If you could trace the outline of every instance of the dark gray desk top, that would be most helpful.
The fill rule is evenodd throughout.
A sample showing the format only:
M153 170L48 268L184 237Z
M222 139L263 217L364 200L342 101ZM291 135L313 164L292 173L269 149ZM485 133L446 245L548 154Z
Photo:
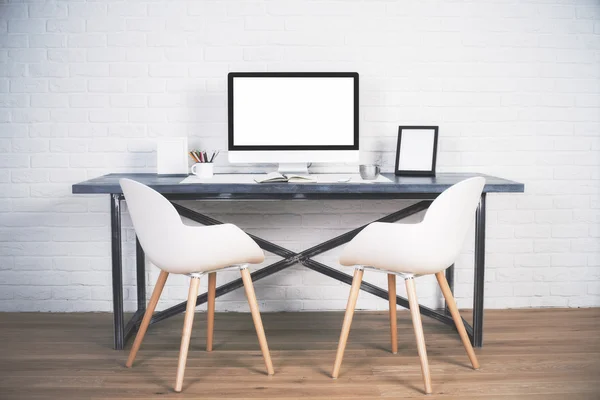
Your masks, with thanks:
M435 177L398 177L392 174L382 174L393 181L389 183L304 183L300 184L284 183L253 184L241 183L213 183L179 184L186 177L180 176L159 176L155 174L143 174L109 174L72 185L73 194L122 194L118 181L122 178L129 178L145 184L170 198L254 199L293 199L322 198L354 199L371 198L427 198L434 197L455 183L473 176L482 176L486 178L485 193L516 193L524 192L524 184L483 174L469 173L440 173Z

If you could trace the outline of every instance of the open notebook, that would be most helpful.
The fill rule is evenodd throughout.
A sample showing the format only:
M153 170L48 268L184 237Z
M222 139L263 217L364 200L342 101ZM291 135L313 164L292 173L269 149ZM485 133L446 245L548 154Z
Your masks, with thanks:
M316 183L317 181L316 177L312 177L309 175L285 174L282 174L278 172L271 172L264 176L260 176L254 179L258 183L276 183L280 182L299 183Z

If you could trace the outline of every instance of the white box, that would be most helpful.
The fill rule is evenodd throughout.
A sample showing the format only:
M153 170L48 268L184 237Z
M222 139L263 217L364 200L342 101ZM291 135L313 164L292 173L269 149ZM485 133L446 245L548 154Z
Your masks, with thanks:
M157 141L157 174L162 175L188 175L188 150L187 137L180 138L162 138Z

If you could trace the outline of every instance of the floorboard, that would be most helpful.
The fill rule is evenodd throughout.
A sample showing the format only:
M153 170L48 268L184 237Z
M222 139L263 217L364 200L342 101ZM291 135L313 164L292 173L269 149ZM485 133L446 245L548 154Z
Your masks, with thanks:
M206 336L205 313L198 313L195 320L183 391L180 395L173 391L183 318L180 316L151 326L132 369L124 367L131 342L125 351L112 351L112 318L110 314L96 313L57 314L45 313L0 313L0 399L152 399L165 397L215 399L353 399L398 398L510 400L600 399L600 309L486 310L484 348L476 350L481 366L479 371L472 370L458 336L451 328L428 318L423 321L433 383L433 395L424 396L416 346L409 313L398 311L398 355L390 354L388 312L356 312L340 376L336 381L330 378L343 317L339 312L277 313L264 314L263 319L275 369L275 376L267 376L250 314L232 313L217 313L215 319L214 352L204 352Z

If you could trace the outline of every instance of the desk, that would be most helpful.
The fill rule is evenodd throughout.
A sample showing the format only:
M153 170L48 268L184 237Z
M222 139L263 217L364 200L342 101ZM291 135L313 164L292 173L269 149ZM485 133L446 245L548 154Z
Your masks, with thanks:
M110 174L73 185L72 190L73 194L109 194L111 207L112 280L114 321L114 347L119 350L123 348L129 337L137 331L146 308L145 255L136 238L136 275L138 309L129 321L125 324L123 309L122 258L121 237L121 202L124 198L118 180L122 178L129 178L146 184L164 195L170 200L274 200L351 199L358 200L381 199L420 199L422 201L376 220L380 222L395 222L426 209L438 195L453 184L473 176L482 176L486 178L486 184L476 211L473 322L463 321L474 346L481 348L483 341L486 194L524 192L524 184L486 175L469 173L441 173L434 177L397 177L392 174L383 174L392 181L388 183L305 183L301 184L281 183L258 184L248 183L220 183L180 184L184 177L160 176L153 174ZM350 285L353 277L312 259L312 257L348 242L363 229L365 225L305 250L297 253L255 236L251 235L261 248L284 258L251 274L254 282L298 263L310 269ZM175 203L172 203L182 216L205 225L221 224L221 222ZM421 305L421 313L454 327L454 323L447 310L441 312ZM186 303L182 303L156 313L150 323L155 323L185 311ZM363 280L361 289L388 301L388 292ZM240 278L217 288L216 293L217 298L244 285ZM454 266L450 266L445 272L451 289L454 283ZM396 303L408 309L408 300L397 295ZM207 302L207 294L202 294L197 297L197 305Z

